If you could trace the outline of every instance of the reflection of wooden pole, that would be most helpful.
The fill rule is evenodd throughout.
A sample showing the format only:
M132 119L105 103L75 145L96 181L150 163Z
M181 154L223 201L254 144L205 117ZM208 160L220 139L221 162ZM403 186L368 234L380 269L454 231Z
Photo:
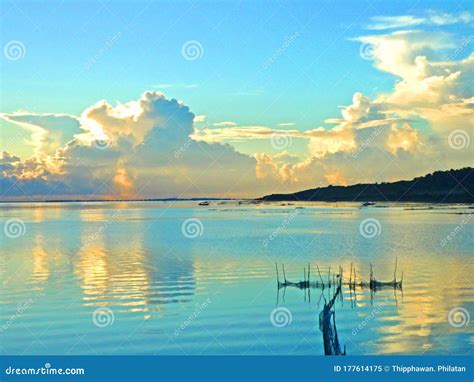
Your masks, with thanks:
M370 276L369 287L372 291L372 287L373 288L375 283L374 282L375 280L373 274L373 267L371 263L370 265Z
M286 276L284 264L282 264L283 273L284 277L284 281L286 285L287 279L286 281Z
M397 266L398 258L396 258L395 266L394 275L394 281L396 284L396 278Z
M351 261L350 272L349 286L351 289L352 275L352 270L353 264Z
M323 287L324 287L324 282L321 275L320 270L318 265L317 264L317 268L320 279Z

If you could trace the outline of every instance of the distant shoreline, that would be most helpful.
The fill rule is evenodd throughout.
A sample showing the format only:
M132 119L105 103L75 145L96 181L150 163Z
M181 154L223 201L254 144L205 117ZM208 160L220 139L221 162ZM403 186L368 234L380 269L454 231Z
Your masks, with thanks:
M346 186L330 186L311 189L289 194L273 194L264 196L258 200L264 201L283 202L307 201L330 202L394 202L417 203L443 203L447 204L460 203L474 203L474 168L467 167L455 170L439 171L409 180L404 180L393 182L357 184Z

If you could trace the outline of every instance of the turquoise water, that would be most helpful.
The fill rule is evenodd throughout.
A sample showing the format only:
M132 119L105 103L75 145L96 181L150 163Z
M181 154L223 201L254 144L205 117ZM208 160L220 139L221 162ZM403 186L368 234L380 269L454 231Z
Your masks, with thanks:
M343 285L343 299L335 303L336 321L339 340L349 354L469 354L474 341L473 325L468 320L474 310L473 275L473 210L465 206L382 205L366 208L353 204L254 205L230 201L201 206L194 202L62 203L24 203L0 205L0 221L3 227L0 263L0 274L3 285L0 297L0 352L7 354L323 354L323 337L319 327L319 312L334 291L313 289L308 292L295 288L277 289L274 262L284 263L287 278L292 281L302 280L304 267L311 261L311 280L318 281L317 265L325 279L330 265L333 272L340 264L344 269L343 280L348 280L351 261L362 281L368 281L370 263L374 266L375 277L384 280L393 279L395 258L399 258L397 278L403 273L403 290L384 289L372 294L368 288L356 288L355 294ZM362 230L361 222L375 218L375 232Z

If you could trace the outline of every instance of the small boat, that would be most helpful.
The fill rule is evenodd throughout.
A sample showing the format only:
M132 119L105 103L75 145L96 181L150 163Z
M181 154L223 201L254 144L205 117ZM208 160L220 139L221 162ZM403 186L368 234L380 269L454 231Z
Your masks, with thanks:
M209 202L205 201L201 202L197 205L202 206L209 206Z
M376 204L377 203L373 202L365 201L367 202L362 202L361 205L364 206L371 206Z

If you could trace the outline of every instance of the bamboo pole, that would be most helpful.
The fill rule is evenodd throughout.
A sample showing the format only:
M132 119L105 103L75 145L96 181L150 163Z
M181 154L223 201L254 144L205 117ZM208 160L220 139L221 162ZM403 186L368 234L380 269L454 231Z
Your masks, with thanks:
M396 276L397 268L398 258L396 258L395 266L394 275L394 281L396 284Z
M352 270L353 264L351 261L350 272L349 286L351 286L352 278Z
M317 268L320 279L323 287L324 287L324 282L321 275L320 270L318 265L317 264Z

